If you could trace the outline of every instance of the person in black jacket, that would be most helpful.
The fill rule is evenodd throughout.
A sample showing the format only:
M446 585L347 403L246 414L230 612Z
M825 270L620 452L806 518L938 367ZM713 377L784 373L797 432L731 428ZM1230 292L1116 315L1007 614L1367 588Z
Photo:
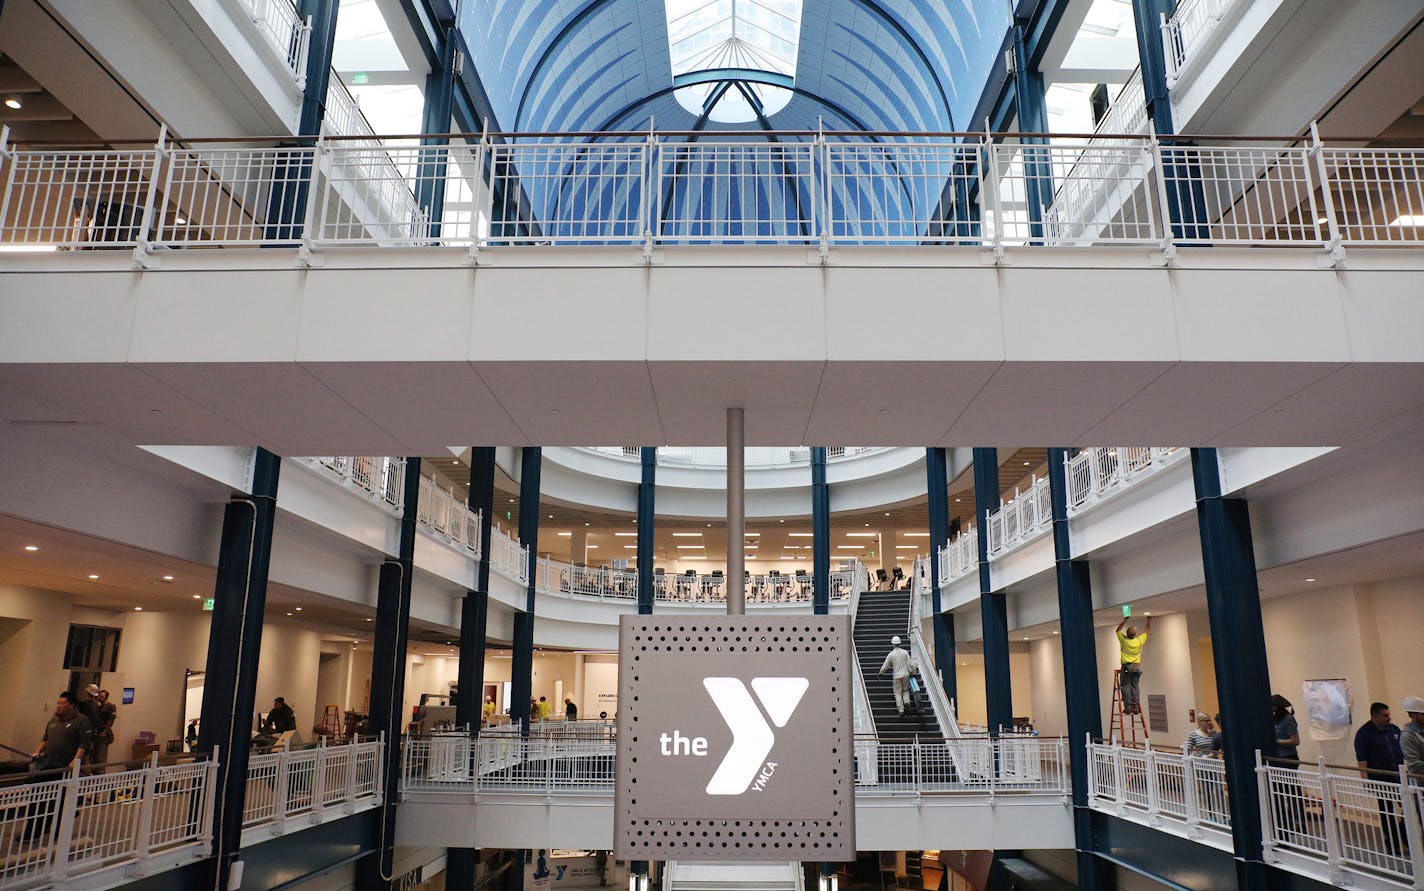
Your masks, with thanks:
M275 735L288 731L296 731L296 720L294 711L285 701L284 697L276 697L273 706L262 726L263 732Z

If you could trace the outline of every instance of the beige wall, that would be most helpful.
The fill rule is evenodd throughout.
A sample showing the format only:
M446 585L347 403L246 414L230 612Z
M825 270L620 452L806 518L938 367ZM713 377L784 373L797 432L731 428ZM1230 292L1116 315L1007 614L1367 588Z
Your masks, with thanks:
M956 679L958 694L956 706L957 716L960 723L983 724L987 721L984 662L981 654L961 654L956 665ZM1022 647L1015 646L1010 655L1011 693L1014 716L1028 716L1036 718L1031 666L1031 655L1026 645Z
M68 594L0 584L0 618L7 620L0 628L0 669L4 669L6 695L0 697L0 741L23 750L32 750L37 743L54 705L56 694L68 685L69 673L63 668L72 598Z

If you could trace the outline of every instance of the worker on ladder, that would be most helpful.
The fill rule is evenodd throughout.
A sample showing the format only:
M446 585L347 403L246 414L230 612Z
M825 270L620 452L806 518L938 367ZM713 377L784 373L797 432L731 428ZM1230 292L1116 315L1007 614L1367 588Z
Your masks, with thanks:
M1119 677L1123 712L1127 714L1141 714L1140 693L1141 665L1143 649L1151 627L1151 615L1146 618L1145 628L1140 634L1135 625L1129 625L1126 615L1115 630L1119 644L1121 669Z

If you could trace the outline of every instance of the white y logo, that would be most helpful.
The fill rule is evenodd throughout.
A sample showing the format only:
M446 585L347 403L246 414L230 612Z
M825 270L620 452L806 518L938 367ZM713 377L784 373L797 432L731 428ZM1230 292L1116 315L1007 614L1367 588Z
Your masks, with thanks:
M740 795L746 791L761 768L775 741L774 734L741 680L730 677L709 677L703 679L703 684L733 736L733 743L705 789L708 795ZM771 721L778 727L784 727L809 687L809 679L802 677L763 677L752 679L751 685Z

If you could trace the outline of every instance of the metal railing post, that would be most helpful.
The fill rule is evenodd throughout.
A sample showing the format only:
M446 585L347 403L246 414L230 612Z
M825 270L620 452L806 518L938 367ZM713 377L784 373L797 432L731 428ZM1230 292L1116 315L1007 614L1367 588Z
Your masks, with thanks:
M825 140L822 120L818 115L818 127L812 155L811 188L815 189L818 179L814 172L818 158L821 165L821 175L819 179L821 185L819 201L813 191L811 204L813 215L820 208L819 233L820 256L824 260L828 255L831 239L832 199L830 189L830 160L829 147Z
M1183 747L1183 794L1185 818L1190 832L1194 837L1197 833L1197 826L1200 821L1200 809L1197 782L1195 758L1188 753L1186 743Z
M0 165L7 167L4 190L0 195L0 243L4 243L5 221L8 217L8 212L16 174L16 166L15 160L17 153L9 147L10 128L7 124L0 127Z
M67 877L69 871L75 825L77 819L80 772L80 765L76 762L61 782L61 809L58 833L54 845L52 874L55 879L61 881Z
M1163 154L1163 147L1158 137L1154 134L1149 137L1148 143L1156 171L1156 188L1158 204L1158 210L1162 220L1161 239L1161 248L1168 257L1172 256L1176 246L1174 226L1176 222L1173 218L1167 184L1169 169Z
M1335 787L1334 776L1328 772L1323 756L1318 761L1318 766L1321 790L1322 824L1330 881L1340 884L1344 878L1342 845L1339 833L1339 825L1335 795ZM1302 812L1296 816L1303 820L1303 786L1297 784L1296 793L1301 800L1296 806L1301 808ZM1303 835L1305 831L1303 827L1298 830Z
M1271 779L1269 766L1264 764L1261 750L1255 751L1256 771L1258 782L1258 806L1261 818L1263 857L1267 862L1271 862L1275 848L1274 813L1272 806L1270 785Z
M152 831L154 803L158 768L158 752L151 753L149 764L143 771L140 798L140 808L134 836L134 851L138 862L135 868L135 875L142 876L146 874L146 866L152 841Z
M1125 771L1122 746L1119 740L1114 739L1112 743L1112 753L1114 765L1114 799L1118 806L1119 812L1123 812L1126 799L1125 788L1126 790Z
M307 198L301 239L303 251L309 253L315 249L319 241L318 237L325 229L327 218L326 197L319 192L318 185L322 175L322 168L329 165L329 148L326 137L326 127L323 123L310 154L310 171L306 182Z
M197 834L198 850L200 854L210 850L212 841L213 817L217 796L217 783L220 747L215 745L208 760L204 783L201 823Z
M386 744L384 730L378 734L374 764L375 788L376 797L383 798L385 789L384 773L379 767L384 763L384 751Z
M325 737L322 737L321 745L316 749L316 753L311 788L311 823L319 822L321 812L324 808L324 802L326 787L326 775L329 765L329 754L325 745Z
M1160 803L1159 778L1157 768L1156 751L1149 746L1145 749L1146 784L1148 813L1152 818L1152 824L1156 826L1160 813Z
M157 200L159 175L164 159L167 155L167 125L163 124L153 150L153 159L148 175L148 181L139 229L136 239L134 259L137 265L146 267L146 257L151 252L150 236L156 211L155 205Z
M644 144L645 162L643 168L643 185L645 196L643 204L644 243L643 247L645 259L651 260L653 248L656 240L655 234L661 230L661 164L658 155L658 145L651 116L649 130Z
M1328 236L1322 240L1323 248L1337 264L1344 259L1343 242L1343 233L1331 190L1328 168L1325 161L1324 146L1319 133L1317 122L1313 120L1310 125L1310 138L1306 153L1308 158L1314 161L1322 198L1325 222L1328 228ZM1314 199L1314 189L1306 189L1313 205ZM1308 178L1311 165L1308 160L1304 167ZM1320 226L1312 220L1319 238ZM1314 218L1314 212L1310 215Z
M354 740L346 746L347 761L344 792L343 799L346 804L346 810L348 814L354 812L354 804L356 796L358 745Z
M1424 802L1420 786L1413 785L1406 765L1399 768L1401 797L1401 805L1405 827L1407 848L1413 877L1413 887L1417 889L1424 888L1424 829L1421 825L1420 807Z
M981 165L981 201L987 195L994 219L993 236L988 240L995 258L1003 257L1003 236L1006 225L1003 216L999 191L1000 174L997 154L991 133L986 122L983 149L987 154L986 164ZM981 222L981 230L987 228Z
M290 752L283 748L278 753L273 789L272 819L276 826L279 834L285 831L286 819L288 808L290 784Z

